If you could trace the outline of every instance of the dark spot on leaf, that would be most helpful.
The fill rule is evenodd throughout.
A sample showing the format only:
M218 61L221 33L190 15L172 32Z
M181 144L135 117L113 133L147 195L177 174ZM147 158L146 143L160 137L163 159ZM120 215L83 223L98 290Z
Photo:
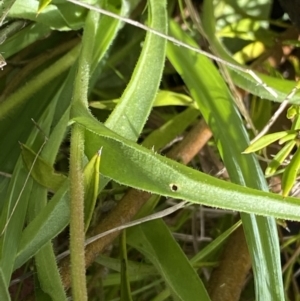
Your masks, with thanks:
M178 190L178 186L175 184L171 183L169 186L171 190L171 191L176 192Z

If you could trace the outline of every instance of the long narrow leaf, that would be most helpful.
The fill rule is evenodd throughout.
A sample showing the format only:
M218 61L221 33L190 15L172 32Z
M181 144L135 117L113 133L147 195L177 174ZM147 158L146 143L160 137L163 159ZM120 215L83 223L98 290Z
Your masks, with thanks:
M129 243L145 255L156 267L159 272L165 279L167 285L170 289L173 295L176 300L188 301L201 300L208 301L210 300L204 286L196 272L191 265L181 249L172 236L167 227L162 220L154 220L131 229L128 239Z
M209 206L263 215L268 215L285 219L300 220L300 208L297 199L289 197L285 198L281 196L223 181L190 168L168 159L123 138L111 131L92 117L79 117L74 120L83 126L95 136L103 137L99 144L98 139L95 139L95 143L90 143L86 149L88 156L91 158L97 149L103 146L101 166L101 173L107 177L111 178L120 183L128 186L158 194L180 199L184 199L191 202L204 204Z
M201 111L212 130L220 152L230 176L231 180L242 185L246 185L258 189L269 191L261 169L256 158L252 155L241 155L242 151L246 148L249 143L249 139L233 100L224 81L215 67L207 58L182 50L172 44L168 44L168 56L177 70L182 76L195 99ZM274 219L258 217L242 214L243 225L245 230L246 237L252 259L258 296L262 300L270 299L275 300L283 300L284 296L282 283L279 250L279 245L276 226ZM176 37L182 39L192 45L196 45L194 41L185 34L182 31L174 22L170 22L170 31Z
M154 102L157 91L159 86L164 65L166 46L166 40L151 33L147 33L142 52L140 56L130 82L127 86L120 101L105 123L107 127L112 128L118 133L130 139L135 140L137 139L149 115ZM152 1L149 2L149 11L150 26L160 31L165 33L167 29L166 1ZM89 135L86 139L89 140Z

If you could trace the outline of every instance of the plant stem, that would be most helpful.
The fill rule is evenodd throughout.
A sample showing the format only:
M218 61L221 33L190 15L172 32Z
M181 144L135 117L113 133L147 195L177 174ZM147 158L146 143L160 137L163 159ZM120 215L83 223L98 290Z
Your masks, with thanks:
M72 128L70 158L70 241L71 263L72 294L74 301L87 301L86 279L85 274L85 266L84 243L85 239L84 228L84 196L83 173L83 165L82 161L83 155L83 149L84 135L83 131L76 123Z
M85 237L84 214L84 175L83 171L84 145L84 129L75 124L72 129L70 157L70 195L71 199L70 208L70 244L71 266L71 271L72 293L74 301L87 301L87 292L85 272L85 252L84 247ZM70 115L71 118L84 114L88 114L88 89L94 43L93 45L99 22L99 15L93 12L89 12L86 21L82 42L82 46L78 63L78 69L74 84L72 104Z

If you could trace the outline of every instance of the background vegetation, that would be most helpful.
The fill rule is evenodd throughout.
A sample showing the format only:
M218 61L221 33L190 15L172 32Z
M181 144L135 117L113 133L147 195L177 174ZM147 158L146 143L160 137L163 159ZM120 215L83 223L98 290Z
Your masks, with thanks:
M111 0L64 1L4 0L0 3L1 78L0 113L0 300L67 300L70 296L75 300L215 300L299 300L298 269L299 238L298 223L300 219L300 208L298 199L287 195L297 195L296 179L299 167L299 99L297 81L299 73L298 33L276 1L261 0L243 1ZM298 12L296 2L286 1L289 12ZM266 124L260 139L247 148Z

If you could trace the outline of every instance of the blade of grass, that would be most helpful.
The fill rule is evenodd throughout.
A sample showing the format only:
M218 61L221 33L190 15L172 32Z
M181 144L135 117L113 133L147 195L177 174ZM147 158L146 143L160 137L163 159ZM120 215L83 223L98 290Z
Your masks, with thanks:
M35 256L35 262L40 286L42 290L50 296L52 301L67 301L67 297L61 280L53 247L51 242L49 242L41 248ZM33 219L37 215L47 202L47 190L36 183L34 183L32 192L31 197L31 201L37 204L33 204L31 209L29 205L29 213ZM51 279L51 281L48 280Z
M63 286L61 280L52 244L49 241L35 256L35 261L40 288L54 300L58 301L67 300L66 294ZM41 186L36 182L34 182L32 188L28 209L27 218L27 222L32 221L41 211L46 205L48 192L46 188ZM58 98L54 96L47 109L41 117L39 123L39 127L43 130L43 134L49 135ZM63 137L63 130L59 133L56 132L56 143L48 143L46 145L41 153L42 158L50 160L51 168L54 163L55 158L55 154L57 154L59 141L61 142ZM44 156L48 154L48 156Z
M17 141L19 141L24 143L28 138L34 127L32 120L39 120L41 116L51 101L53 96L60 87L63 78L60 75L58 78L48 84L45 88L47 89L47 93L40 91L33 95L30 99L30 103L24 104L10 112L6 118L1 120L0 135L6 143L2 145L0 156L0 161L1 171L3 171L11 174L19 157L21 150ZM16 119L23 127L16 127L15 123ZM2 196L0 192L0 196Z
M105 123L105 125L129 139L137 140L151 111L160 82L164 65L166 41L151 33L147 33L143 48L130 82L127 86L118 104ZM158 1L149 1L149 22L153 28L163 32L167 32L167 22L166 5L165 1ZM87 135L87 144L89 138Z
M20 158L17 163L12 177L9 186L6 197L4 200L4 206L1 213L0 222L1 235L0 242L1 254L0 263L6 284L8 285L10 279L19 242L24 224L28 201L32 185L32 181L29 177L26 182L26 179L29 173L23 168L22 163Z
M37 76L30 81L24 86L23 86L14 93L9 96L5 101L0 104L1 113L0 120L4 119L6 117L21 104L28 100L30 96L31 96L36 92L43 87L52 80L71 66L75 61L78 55L80 49L79 45L76 46L64 56L58 60L48 68L43 71Z
M201 111L212 130L220 153L232 181L258 189L269 191L260 167L255 157L240 155L244 148L250 143L246 131L234 105L234 101L231 96L224 81L217 70L207 58L194 55L177 47L172 44L168 44L168 56L172 63L184 80L196 101ZM275 300L283 300L284 296L282 283L279 253L279 245L275 221L270 218L265 218L242 214L243 225L244 227L253 262L253 267L256 275L257 295L262 300L270 299ZM190 44L196 45L174 22L170 22L170 32L176 37L184 40Z
M41 211L45 213L45 210L39 209L34 224L30 223L28 227L23 232L18 252L14 266L15 269L23 264L34 255L38 252L37 251L61 231L62 231L69 221L69 207L66 203L68 199L67 196L68 181L65 181L55 194L47 206L47 210L49 208L52 215L47 212L45 217ZM53 163L54 161L61 142L64 136L69 118L69 111L67 110L53 130L46 145L42 153L43 158L46 158L49 164ZM62 90L62 94L59 90L55 100L60 100L58 108L62 109L65 105L61 99L65 99L68 103L71 98L71 91L66 84L64 89ZM48 220L50 224L44 228L44 220ZM53 235L44 237L45 233L49 233L49 231L53 233ZM37 246L36 240L42 243ZM62 225L58 221L64 221ZM64 216L59 217L57 216L61 214ZM66 81L68 83L69 76ZM69 98L67 95L69 91Z
M126 247L126 231L123 231L120 237L121 252L120 256L121 268L121 287L120 292L121 300L128 301L132 301L132 297L130 287L129 277L128 270L127 245Z
M102 15L99 22L99 29L97 33L95 38L97 42L94 48L93 53L93 60L91 74L93 74L95 70L95 66L102 60L109 50L117 34L123 25L121 21L117 19L108 18L106 15ZM125 16L130 13L128 5L126 0L122 0L120 6L118 2L114 5L110 2L104 1L101 6L107 9L111 9L122 16ZM104 30L99 30L102 28ZM101 68L102 70L102 65Z
M29 25L24 28L16 33L11 37L5 40L5 41L1 46L1 52L5 58L8 58L17 53L26 47L30 45L39 39L50 33L50 29L49 26L45 26L44 24L38 24L34 23L34 24Z
M173 140L187 128L187 126L191 124L198 116L198 111L193 108L187 108L186 110L178 114L165 124L157 130L152 131L143 142L143 146L150 149L151 148L158 150L165 146L168 142Z
M137 249L147 257L156 267L159 272L165 279L167 286L169 287L174 298L179 300L186 301L202 300L211 301L202 282L196 272L192 267L182 250L172 236L167 227L162 220L155 220L140 225L128 230L128 241L130 245Z
M10 301L11 299L7 289L7 287L2 270L1 268L0 271L0 299L4 301Z
M219 236L206 246L197 254L190 260L193 265L194 265L198 262L202 261L213 252L220 247L237 228L241 226L241 221L239 221L236 223L228 229L221 234Z
M16 269L23 265L27 260L37 253L38 250L53 238L56 236L68 225L70 216L70 208L69 203L68 186L69 184L67 180L55 194L45 208L43 208L36 218L30 223L24 231L21 238L18 253L16 257L14 265L14 269Z

